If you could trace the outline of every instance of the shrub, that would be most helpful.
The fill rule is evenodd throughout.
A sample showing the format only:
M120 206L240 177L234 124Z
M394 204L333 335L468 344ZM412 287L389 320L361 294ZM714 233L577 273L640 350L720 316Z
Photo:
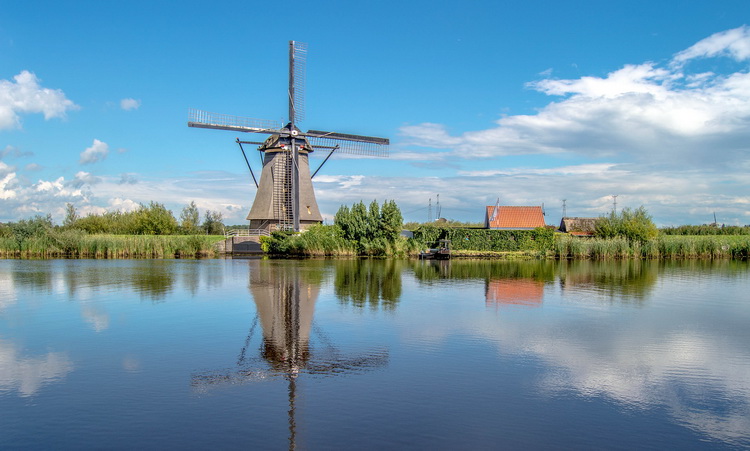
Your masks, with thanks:
M597 221L595 233L595 237L606 238L622 237L631 242L636 242L644 243L658 235L658 230L653 222L651 217L643 206L635 210L625 208L618 214L613 211L607 216L601 218Z

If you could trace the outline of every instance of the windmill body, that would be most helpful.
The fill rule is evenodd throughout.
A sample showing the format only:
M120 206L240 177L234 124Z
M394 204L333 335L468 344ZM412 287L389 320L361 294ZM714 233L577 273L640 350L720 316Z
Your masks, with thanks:
M268 138L258 149L264 153L263 166L255 199L247 218L250 222L250 229L256 230L291 229L294 225L294 211L292 187L292 176L295 163L289 150L291 146L290 139L275 134ZM309 161L309 153L313 151L312 146L304 139L300 139L301 143L297 145L297 164L299 175L299 195L298 208L300 229L304 230L311 225L321 223L323 219L318 207L312 183Z
M272 135L262 142L236 140L244 154L243 144L259 144L258 150L264 153L260 182L256 181L257 193L248 217L251 230L287 230L300 231L323 220L318 207L312 183L312 179L317 171L311 174L308 155L316 149L330 151L323 165L334 151L367 156L387 156L389 139L315 130L303 132L295 125L304 118L304 77L307 47L304 43L289 41L289 122L282 128L275 122L190 110L188 126L193 127ZM255 177L245 154L245 159L255 181Z

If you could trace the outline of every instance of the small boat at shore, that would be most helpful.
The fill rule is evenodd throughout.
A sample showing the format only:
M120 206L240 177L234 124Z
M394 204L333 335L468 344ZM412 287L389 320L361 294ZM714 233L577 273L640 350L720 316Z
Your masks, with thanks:
M440 240L438 248L430 249L420 252L419 257L421 259L425 259L446 260L451 258L450 240Z

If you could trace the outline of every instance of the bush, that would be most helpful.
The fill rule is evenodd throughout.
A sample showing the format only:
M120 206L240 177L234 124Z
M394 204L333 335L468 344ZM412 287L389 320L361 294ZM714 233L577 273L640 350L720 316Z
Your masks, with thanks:
M607 216L603 217L598 220L596 225L595 236L601 238L607 238L622 237L626 239L630 242L635 242L644 243L658 235L658 230L653 222L651 217L643 206L635 210L625 208L618 214L613 211Z
M414 231L414 238L422 248L429 247L437 247L439 240L446 239L451 240L451 247L455 250L490 251L500 252L517 251L534 251L545 252L554 248L554 230L542 227L531 230L498 230L479 228L464 228L438 227L430 225L420 227Z

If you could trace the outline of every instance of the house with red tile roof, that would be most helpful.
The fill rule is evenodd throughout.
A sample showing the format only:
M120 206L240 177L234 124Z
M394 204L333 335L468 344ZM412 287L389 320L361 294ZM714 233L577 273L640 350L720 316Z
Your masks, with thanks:
M490 229L509 230L531 230L540 227L545 227L545 220L543 210L541 206L486 206L485 227Z

